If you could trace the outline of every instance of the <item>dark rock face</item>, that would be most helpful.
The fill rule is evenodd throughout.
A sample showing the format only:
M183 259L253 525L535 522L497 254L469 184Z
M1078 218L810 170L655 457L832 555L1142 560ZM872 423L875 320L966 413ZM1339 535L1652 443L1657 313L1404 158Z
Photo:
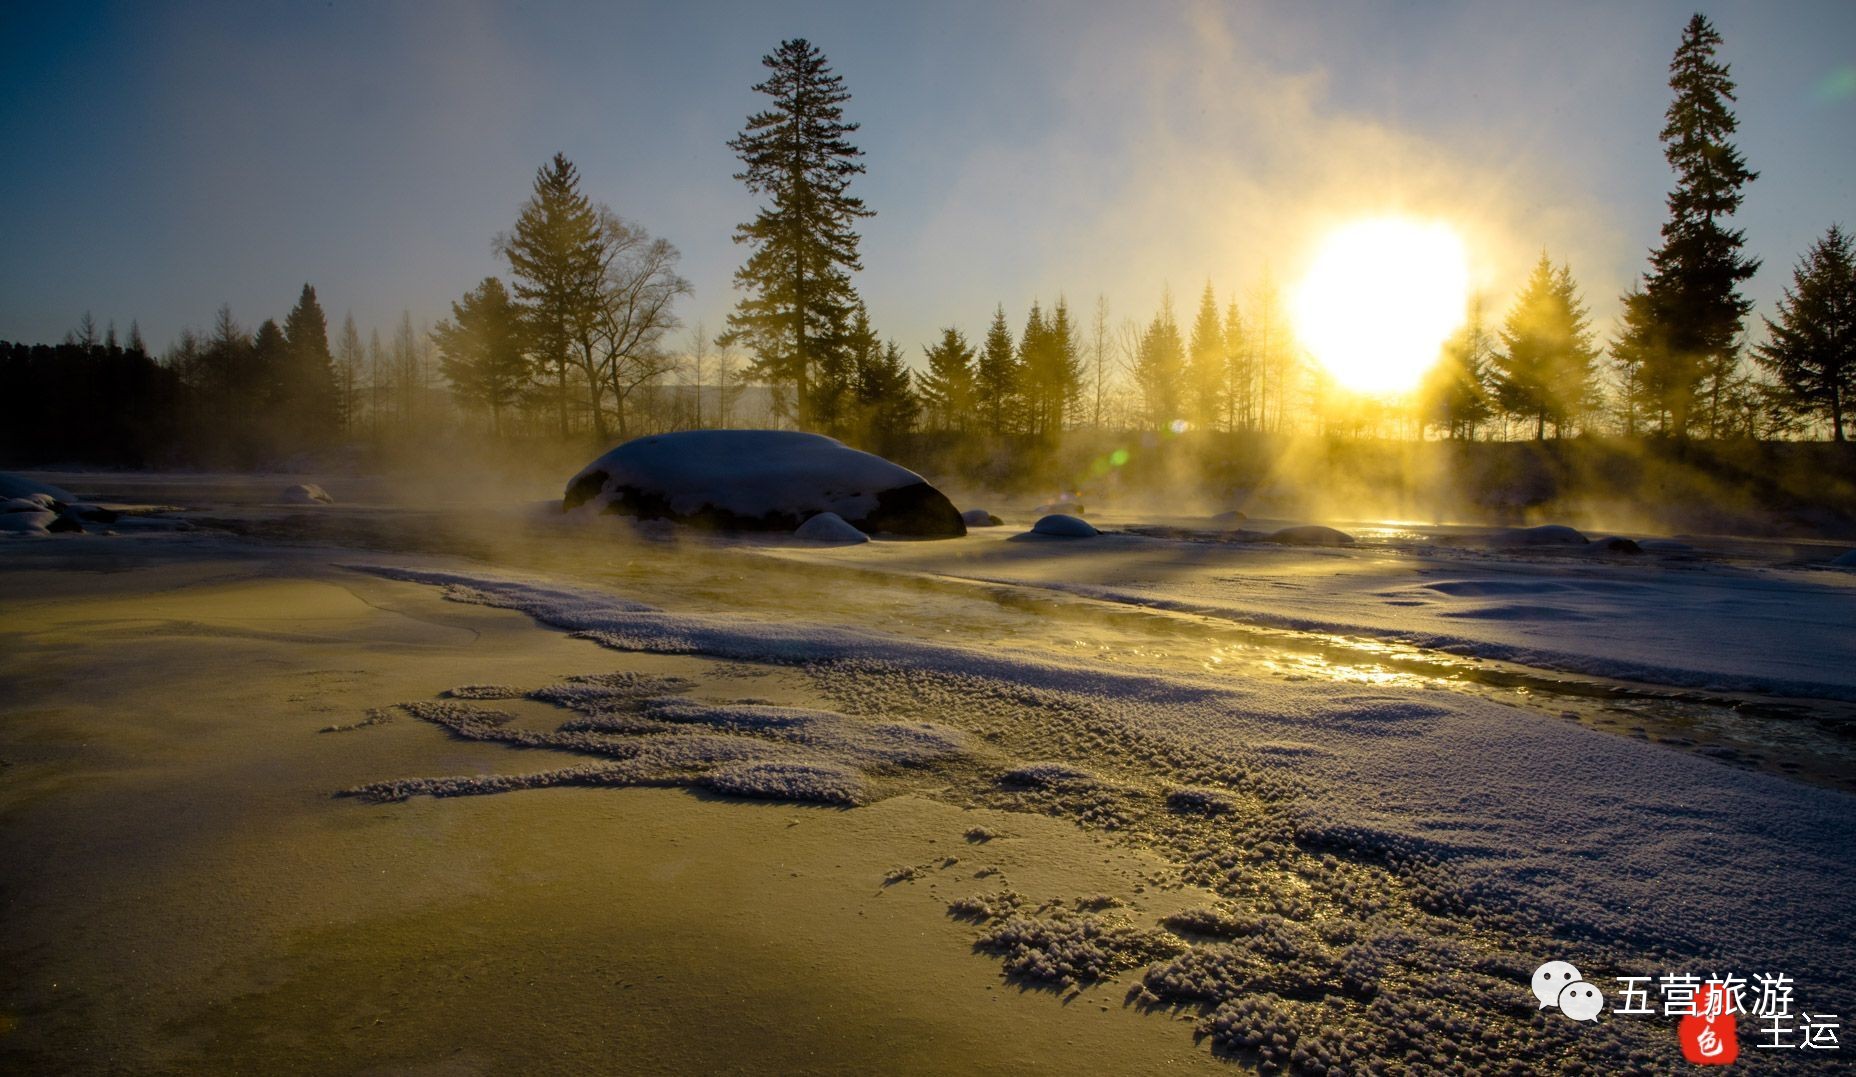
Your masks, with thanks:
M959 512L943 494L912 471L822 436L781 431L693 431L635 439L602 456L568 482L562 505L566 512L591 504L601 513L672 521L691 526L734 531L792 531L818 512L834 512L864 533L913 537L959 537L967 531Z

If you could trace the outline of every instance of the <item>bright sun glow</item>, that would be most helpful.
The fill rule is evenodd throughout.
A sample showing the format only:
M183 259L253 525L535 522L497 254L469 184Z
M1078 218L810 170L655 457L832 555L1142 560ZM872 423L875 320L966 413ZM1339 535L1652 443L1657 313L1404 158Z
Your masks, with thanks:
M1298 336L1322 365L1344 387L1366 393L1394 393L1414 388L1437 359L1443 342L1464 322L1468 290L1467 255L1461 238L1449 225L1399 218L1358 220L1331 233L1293 296L1293 315Z

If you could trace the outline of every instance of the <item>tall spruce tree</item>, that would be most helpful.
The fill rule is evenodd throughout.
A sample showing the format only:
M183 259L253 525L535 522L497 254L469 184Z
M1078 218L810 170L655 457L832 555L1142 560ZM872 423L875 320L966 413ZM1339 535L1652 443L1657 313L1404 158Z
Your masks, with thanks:
M578 169L562 154L558 153L537 171L529 200L523 205L513 231L498 237L497 246L509 264L528 339L540 367L554 379L554 401L561 436L569 433L569 371L577 364L585 366L596 426L601 423L597 405L601 388L585 353L599 323L603 271L600 213L580 190Z
M1553 423L1556 436L1579 415L1591 396L1597 351L1591 337L1587 312L1580 301L1569 267L1556 268L1544 251L1505 321L1501 334L1503 350L1493 358L1493 377L1497 399L1508 413L1535 421L1535 439L1544 439L1547 423Z
M943 330L941 340L924 351L928 366L926 374L918 379L921 400L934 428L945 430L964 430L970 425L975 399L975 350L957 328L948 327Z
M1214 429L1223 417L1227 367L1224 334L1212 287L1209 280L1202 293L1198 311L1190 334L1185 373L1185 411L1196 428L1207 430Z
M1815 242L1794 270L1792 285L1785 289L1778 305L1779 320L1764 319L1770 340L1755 349L1755 360L1777 379L1783 408L1797 416L1829 420L1834 441L1845 442L1845 420L1856 399L1856 256L1850 236L1834 224L1820 241Z
M791 387L795 422L802 427L812 425L819 402L814 384L822 366L837 361L832 355L858 304L849 274L861 270L855 221L874 215L848 190L852 177L865 171L859 149L846 140L860 125L844 120L842 106L851 96L819 50L805 39L790 39L761 61L772 74L752 89L771 98L771 107L750 116L745 129L728 144L745 166L734 178L767 200L752 221L738 226L733 239L753 250L735 275L736 287L748 293L728 317L728 330L717 339L723 347L742 342L754 353L756 376Z
M1002 304L997 308L982 347L976 371L976 391L978 395L978 409L988 433L997 436L1012 432L1016 413L1021 379L1011 334Z
M295 452L331 443L339 427L339 407L334 360L328 340L327 320L313 287L305 282L296 305L287 316L282 330L287 344L281 374L281 391L287 405L279 417L284 424L288 446Z
M1741 204L1743 186L1757 177L1730 139L1738 123L1729 105L1736 100L1728 66L1714 59L1722 38L1699 12L1689 20L1669 70L1673 97L1660 138L1678 181L1666 200L1669 213L1633 313L1630 295L1625 298L1627 316L1618 342L1653 393L1670 431L1683 440L1688 436L1699 386L1706 380L1728 378L1737 361L1740 333L1752 303L1740 294L1739 286L1756 272L1759 262L1742 254L1744 233L1725 224Z

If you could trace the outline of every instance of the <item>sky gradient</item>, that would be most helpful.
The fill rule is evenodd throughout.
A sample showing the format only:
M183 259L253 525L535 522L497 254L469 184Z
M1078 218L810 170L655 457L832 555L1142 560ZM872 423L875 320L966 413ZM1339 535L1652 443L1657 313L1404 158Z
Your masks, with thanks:
M868 172L852 188L870 204L858 284L880 333L900 341L915 362L941 324L978 336L999 301L1016 329L1033 297L1084 308L1106 293L1114 320L1150 317L1167 286L1185 318L1205 283L1247 301L1263 274L1293 282L1325 227L1364 214L1398 211L1453 221L1468 238L1475 282L1500 310L1541 248L1570 264L1603 331L1656 239L1670 178L1656 137L1668 99L1666 66L1694 4L809 4L543 5L357 3L308 4L10 4L0 9L0 193L7 208L0 250L0 339L56 341L86 312L125 331L132 318L157 350L226 303L247 326L286 313L304 280L315 284L331 317L389 331L403 308L425 324L484 276L502 272L491 241L512 223L537 167L558 150L579 164L587 194L677 245L696 294L680 309L715 333L735 300L733 227L754 212L725 143L758 106L759 58L787 36L809 37L845 78ZM1833 222L1856 225L1856 3L1706 5L1739 88L1740 148L1760 174L1737 221L1764 266L1749 291L1767 314L1800 253Z

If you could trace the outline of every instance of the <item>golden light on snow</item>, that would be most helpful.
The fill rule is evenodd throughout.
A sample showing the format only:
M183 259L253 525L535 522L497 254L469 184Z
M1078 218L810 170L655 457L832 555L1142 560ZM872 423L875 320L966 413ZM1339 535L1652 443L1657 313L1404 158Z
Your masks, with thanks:
M1389 217L1359 220L1329 233L1291 300L1297 336L1317 360L1343 387L1366 393L1393 393L1413 389L1436 361L1443 343L1465 320L1470 276L1465 245L1455 229L1441 222Z

